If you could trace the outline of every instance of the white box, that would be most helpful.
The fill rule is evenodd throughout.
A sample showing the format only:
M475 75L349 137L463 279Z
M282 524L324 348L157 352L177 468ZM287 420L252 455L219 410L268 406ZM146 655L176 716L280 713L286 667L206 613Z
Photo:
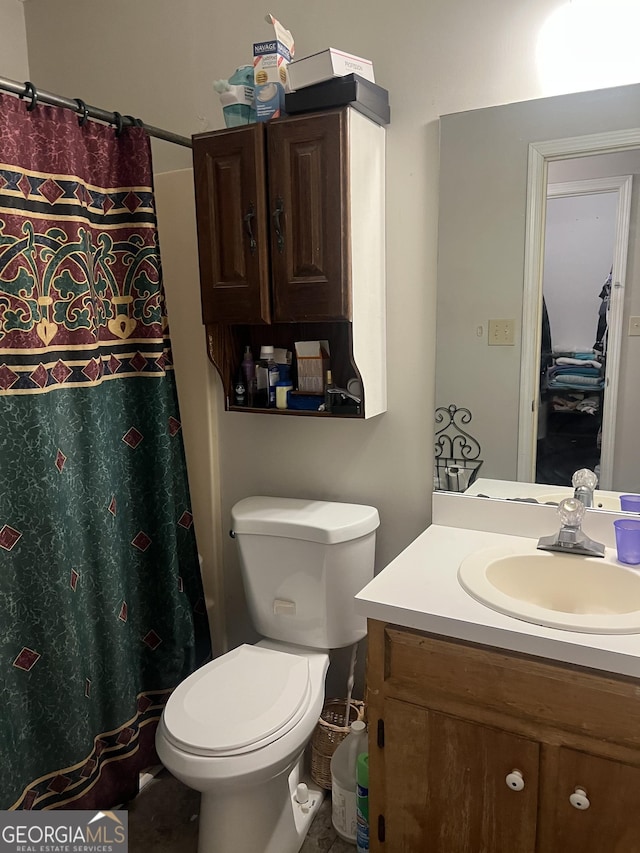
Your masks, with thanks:
M292 90L303 88L326 80L351 74L356 74L375 84L374 71L372 61L333 48L329 48L318 53L291 62L288 66L288 74L289 84Z
M320 395L324 393L326 372L329 368L329 345L327 341L300 341L295 343L297 374L297 390L304 393Z

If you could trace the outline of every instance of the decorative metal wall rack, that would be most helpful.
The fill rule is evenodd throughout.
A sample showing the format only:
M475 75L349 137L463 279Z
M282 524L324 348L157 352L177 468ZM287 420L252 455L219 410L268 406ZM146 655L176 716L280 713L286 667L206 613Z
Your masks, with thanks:
M483 462L480 458L481 448L480 443L463 428L473 419L469 409L458 407L452 404L447 407L438 407L435 412L435 425L442 425L435 433L435 454L434 489L463 492L473 483Z

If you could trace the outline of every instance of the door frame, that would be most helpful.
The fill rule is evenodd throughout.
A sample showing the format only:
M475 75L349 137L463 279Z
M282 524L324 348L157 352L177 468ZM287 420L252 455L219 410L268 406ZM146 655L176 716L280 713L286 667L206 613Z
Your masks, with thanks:
M529 144L522 322L522 331L518 439L517 481L535 482L537 427L539 403L539 359L541 340L542 296L548 162L595 154L611 153L640 147L640 128L533 143ZM610 327L622 330L622 318L627 256L632 180L631 176L598 179L601 191L618 191L618 202L609 321ZM603 410L603 436L607 435L607 445L602 447L600 489L612 489L612 482L617 393L620 354L621 334L614 335L607 356L606 405Z
M623 299L622 287L613 285L614 279L613 273L607 324L607 353L605 382L602 401L600 472L599 482L600 488L610 490L612 485L615 437L622 327ZM633 179L630 175L588 179L547 185L547 198L564 198L596 194L615 193L617 197L613 246L613 269L625 269L628 250L631 196ZM607 271L603 270L603 281Z

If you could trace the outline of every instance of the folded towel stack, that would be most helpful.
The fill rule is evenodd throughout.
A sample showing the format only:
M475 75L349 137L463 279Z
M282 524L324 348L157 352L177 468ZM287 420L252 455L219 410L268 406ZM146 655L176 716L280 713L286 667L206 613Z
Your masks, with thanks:
M547 385L549 389L579 389L584 387L595 388L604 388L603 363L594 357L594 351L583 353L576 353L557 355L552 365L547 369Z

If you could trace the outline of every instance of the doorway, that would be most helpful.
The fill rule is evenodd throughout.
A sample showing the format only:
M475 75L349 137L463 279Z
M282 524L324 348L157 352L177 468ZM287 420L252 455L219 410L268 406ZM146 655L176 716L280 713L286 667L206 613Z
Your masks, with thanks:
M604 179L549 183L547 193L542 290L543 294L538 420L535 482L569 486L574 471L584 467L595 470L601 480L601 455L608 459L613 456L613 436L602 416L605 410L616 406L617 377L607 377L607 351L619 348L620 326L608 322L614 257L617 242L628 243L628 226L619 222L620 191L632 178L625 176ZM616 234L618 227L627 228L627 233ZM554 178L550 168L549 181Z
M522 346L518 439L517 477L519 481L531 482L535 481L540 397L540 368L544 239L547 198L547 177L550 167L561 161L587 161L594 155L621 154L638 150L640 143L640 129L631 131L620 131L534 143L529 146L529 166L528 170ZM610 328L621 330L631 201L631 177L599 178L599 191L617 192L618 198L612 276L611 298L609 303L608 324ZM607 400L602 410L602 444L600 460L600 489L612 489L614 449L621 334L609 337L605 385Z

